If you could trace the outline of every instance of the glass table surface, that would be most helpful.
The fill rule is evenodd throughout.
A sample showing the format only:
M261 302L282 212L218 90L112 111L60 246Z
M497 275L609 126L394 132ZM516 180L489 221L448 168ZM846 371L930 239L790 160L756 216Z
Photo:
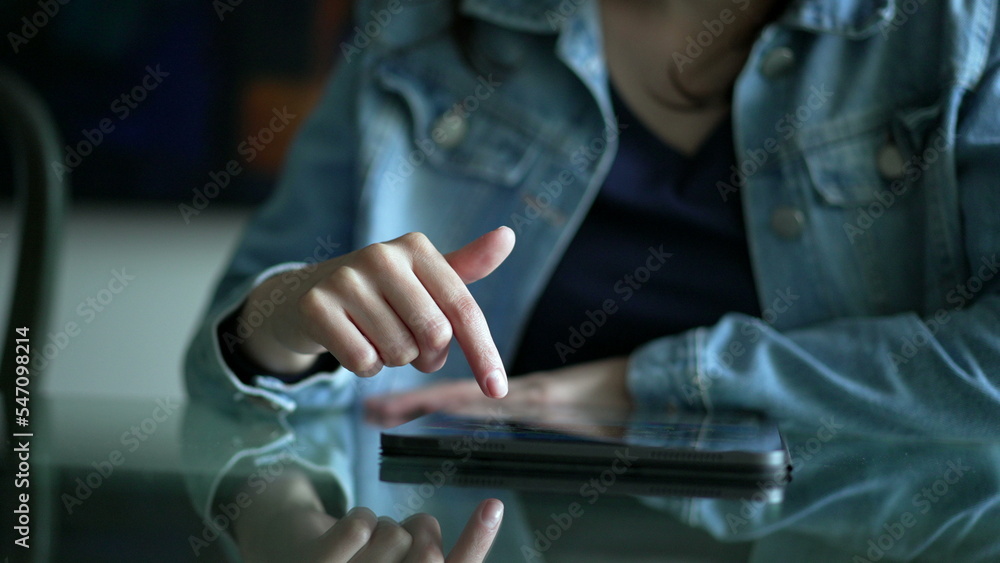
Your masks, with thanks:
M452 486L431 468L413 484L380 481L380 427L365 420L363 409L274 416L260 411L229 413L211 405L162 398L118 399L55 397L46 401L44 422L35 430L36 452L31 554L39 561L238 561L240 547L232 536L240 518L252 513L293 522L304 498L313 498L334 519L356 505L400 521L417 512L428 512L440 522L445 549L453 543L477 504L487 498L501 499L506 510L488 561L1000 561L1000 441L966 440L961 436L932 438L855 432L841 420L823 419L810 426L782 426L794 467L792 478L776 501L772 484L762 481L734 496L631 495L628 486L616 491L616 473L602 470L575 485L554 490L477 486ZM246 536L239 543L272 553L274 560L290 560L292 537Z

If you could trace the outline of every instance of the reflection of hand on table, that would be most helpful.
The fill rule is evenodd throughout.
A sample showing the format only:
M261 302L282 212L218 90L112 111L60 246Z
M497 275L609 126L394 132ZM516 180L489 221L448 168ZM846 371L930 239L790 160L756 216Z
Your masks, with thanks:
M432 516L424 513L416 514L399 523L387 517L378 518L369 508L356 507L341 518L335 518L326 512L312 484L302 471L289 469L265 491L254 497L241 516L235 520L233 531L242 556L247 562L292 561L342 562L353 561L389 562L444 561L460 563L484 561L499 529L503 514L503 504L495 499L486 499L477 506L446 560L443 554L441 530L437 520Z
M623 409L629 408L631 403L626 384L626 358L610 358L543 372L538 372L510 379L507 397L500 400L485 398L474 381L466 380L437 384L425 388L399 394L371 397L365 403L369 419L385 426L394 426L423 414L443 410L454 410L473 405L512 406L534 405L543 406L568 406L587 405Z

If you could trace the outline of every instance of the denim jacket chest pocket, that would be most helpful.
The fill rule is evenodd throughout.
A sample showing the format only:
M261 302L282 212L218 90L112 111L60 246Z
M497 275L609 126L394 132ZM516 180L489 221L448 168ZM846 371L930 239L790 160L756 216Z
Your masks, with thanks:
M943 163L945 154L931 155L926 146L933 136L929 131L936 115L934 107L914 110L864 112L804 129L799 141L801 172L807 184L803 194L821 267L835 269L825 273L824 279L832 280L826 292L834 308L843 314L887 314L924 308L923 298L933 237L937 236L936 214L928 213L928 205L945 191L935 167L926 156Z
M521 109L506 103L498 91L503 85L503 77L493 74L475 74L454 50L442 45L425 49L383 61L376 70L376 78L385 92L399 97L409 115L413 149L421 153L416 159L425 159L432 168L450 180L470 180L501 187L514 187L521 183L539 153L538 132L531 129L532 120Z

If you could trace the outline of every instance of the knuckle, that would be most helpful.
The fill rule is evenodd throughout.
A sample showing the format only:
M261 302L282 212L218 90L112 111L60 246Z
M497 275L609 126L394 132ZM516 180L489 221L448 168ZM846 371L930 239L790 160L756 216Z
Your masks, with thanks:
M350 266L346 265L339 267L329 274L324 283L332 289L339 292L348 292L354 290L361 285L362 279L361 273L356 269Z
M426 250L432 246L428 237L423 232L409 232L398 239L403 243L403 244L412 249L421 251Z
M343 522L343 538L348 544L355 545L364 545L369 541L372 531L367 522L359 519L348 519Z
M446 363L448 354L448 350L446 348L444 351L436 353L423 354L411 363L415 368L424 373L432 373L441 369Z
M297 311L302 318L307 322L314 323L325 317L327 308L326 299L322 291L316 288L312 288L299 297L296 303Z
M398 546L404 546L407 550L412 543L413 539L410 533L403 528L397 525L390 525L388 524L380 527L379 532L382 537L385 541Z
M407 339L403 340L397 340L388 346L384 356L387 367L395 367L409 364L419 356L419 351L412 339Z
M345 358L341 359L341 362L345 368L354 373L360 375L372 375L380 369L380 359L373 349L369 348L365 349L355 349L351 350L347 353Z
M451 325L447 318L440 314L435 314L431 315L422 315L414 320L412 324L417 332L420 339L424 342L425 346L429 351L438 352L448 347L453 336L453 333Z
M415 263L422 263L427 264L435 262L434 257L441 257L435 246L425 234L418 232L412 232L402 236L400 240L409 253L411 260Z
M412 523L422 528L425 527L432 528L438 525L437 519L433 516L427 513L422 512L412 515L407 521Z
M453 332L450 324L445 319L441 319L440 321L430 325L425 330L428 347L433 351L439 352L448 348L453 336Z
M375 243L361 249L358 256L360 262L366 266L380 271L394 267L396 263L396 258L395 253L390 245L386 243Z
M478 305L474 298L467 293L463 293L452 299L452 308L457 322L469 327L479 322L482 314Z
M406 527L412 532L413 542L410 553L415 561L430 563L445 561L441 546L441 528L436 518L426 513L419 513L406 520Z

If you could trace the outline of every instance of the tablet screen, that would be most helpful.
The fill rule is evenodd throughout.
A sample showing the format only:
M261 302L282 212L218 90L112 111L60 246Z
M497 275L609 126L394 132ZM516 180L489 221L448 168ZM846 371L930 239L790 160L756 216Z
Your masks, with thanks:
M686 450L706 452L728 452L767 453L784 450L776 424L749 413L708 414L687 412L667 413L634 412L579 408L494 408L490 409L434 413L383 432L383 448L404 445L446 449L457 440L482 444L485 450L529 453L528 445L542 443L553 452L584 452L573 445L598 444L660 450Z

